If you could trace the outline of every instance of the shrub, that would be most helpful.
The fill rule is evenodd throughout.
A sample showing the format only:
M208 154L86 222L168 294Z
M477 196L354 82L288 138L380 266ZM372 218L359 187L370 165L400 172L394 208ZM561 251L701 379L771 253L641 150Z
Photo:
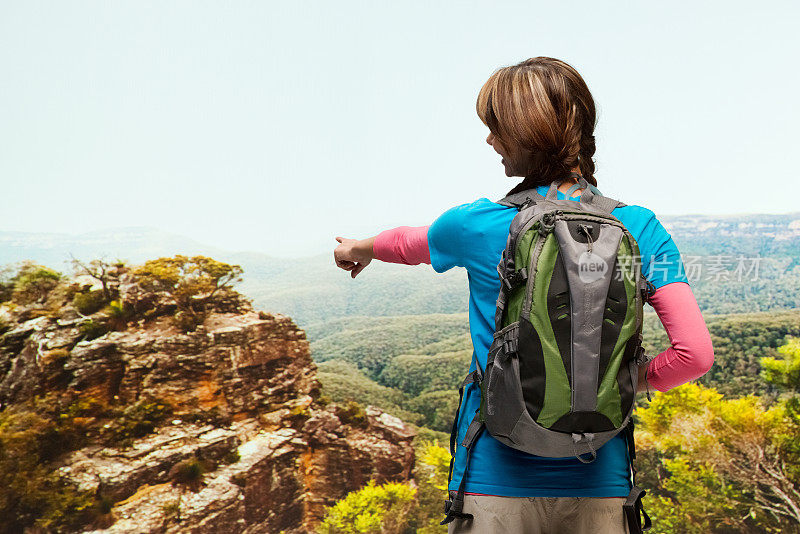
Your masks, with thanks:
M337 415L341 422L356 427L365 427L368 423L365 410L360 404L354 401L349 401L344 407L340 406L337 411Z
M231 464L236 463L240 461L241 457L238 451L238 447L235 447L226 453L222 458L222 462L226 464Z
M418 534L430 534L447 532L446 528L439 525L443 515L443 504L447 497L447 483L450 459L449 450L432 441L426 441L416 448L417 452L417 461L415 465L414 477L418 485L417 498L418 505L413 522Z
M72 304L82 315L90 315L95 313L100 310L107 301L106 301L102 290L90 290L92 291L82 292L75 294L72 300Z
M80 490L60 479L56 473L52 461L69 448L71 444L55 422L33 410L30 406L13 406L0 413L0 518L0 534L18 533L33 527L55 532L71 531L98 519L104 514L107 507L103 498Z
M90 341L100 337L109 331L109 327L106 323L90 319L83 322L79 326L79 331L84 336L84 340Z
M111 279L118 279L119 273L125 269L124 263L117 259L116 263L110 263L100 259L96 259L89 262L85 263L73 257L71 262L76 274L84 274L90 276L101 283L102 287L101 293L102 293L104 302L110 302L113 297L111 287Z
M124 446L130 445L135 439L153 432L159 423L171 415L173 411L169 404L153 399L146 399L126 408L117 418L106 431L107 438L112 443Z
M43 300L52 289L55 288L58 282L61 278L61 274L47 267L36 264L32 262L25 262L13 278L13 288L12 299L19 304L29 304Z
M162 258L148 261L133 272L143 290L157 292L166 292L175 302L179 311L175 317L176 326L185 332L191 331L202 323L210 305L218 297L225 294L232 284L241 281L242 268L237 265L231 265L202 256L189 257L181 255L177 255L171 258Z
M321 534L352 534L370 532L380 532L386 534L397 534L409 531L410 512L414 511L416 490L407 484L401 483L389 483L376 486L375 481L370 481L366 486L359 490L349 493L345 498L326 510L325 518L317 531Z
M109 316L109 325L116 330L121 330L125 328L129 319L133 316L133 311L131 307L124 304L118 300L113 300L102 310Z
M196 457L178 462L170 471L169 476L174 483L186 486L193 491L198 491L203 483L204 474L214 469L215 465Z
M2 267L0 270L0 303L8 301L12 298L14 286L10 267Z
M180 522L180 507L181 503L180 499L175 499L177 500L167 502L161 505L161 509L164 514L166 520L169 521L176 520L174 521Z
M173 316L173 324L182 332L186 333L195 331L204 321L204 314L198 313L191 314L181 310L180 310Z

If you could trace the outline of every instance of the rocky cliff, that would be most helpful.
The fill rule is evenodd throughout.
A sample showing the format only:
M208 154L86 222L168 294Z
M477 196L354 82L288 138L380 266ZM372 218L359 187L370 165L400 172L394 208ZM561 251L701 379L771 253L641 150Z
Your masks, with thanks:
M126 311L126 295L143 293L134 276L121 275L111 289L120 300L90 315L75 308L76 296L100 291L90 280L61 282L35 302L24 305L7 302L0 308L0 396L0 446L0 470L24 464L24 451L11 454L11 443L27 431L26 412L46 429L35 436L57 436L55 453L38 455L47 462L48 475L58 478L58 495L84 496L84 508L74 505L46 511L48 519L36 518L37 503L21 506L19 492L0 488L0 507L18 511L15 524L32 532L59 530L56 525L69 525L73 530L98 532L289 533L311 532L322 517L324 508L372 479L381 481L409 479L413 465L412 430L398 419L369 407L327 405L321 397L305 334L288 317L253 311L248 302L229 291L223 305L209 307L196 329L186 332L174 323L175 308L163 294L148 304L149 313ZM73 513L76 517L65 519L57 515Z

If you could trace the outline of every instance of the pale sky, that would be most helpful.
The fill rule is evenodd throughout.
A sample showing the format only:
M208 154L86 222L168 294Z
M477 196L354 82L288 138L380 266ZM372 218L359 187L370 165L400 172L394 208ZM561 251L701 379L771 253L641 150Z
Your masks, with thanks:
M560 58L577 67L598 104L597 159L599 189L607 195L652 209L657 214L783 213L798 210L799 76L798 67L800 8L796 2L390 2L386 1L202 2L45 2L0 0L0 230L74 233L125 226L150 225L224 249L258 251L277 256L310 255L332 250L336 234L360 239L397 225L426 225L450 207L482 197L497 200L517 182L505 177L497 154L484 142L487 132L474 111L478 90L494 69L540 54Z

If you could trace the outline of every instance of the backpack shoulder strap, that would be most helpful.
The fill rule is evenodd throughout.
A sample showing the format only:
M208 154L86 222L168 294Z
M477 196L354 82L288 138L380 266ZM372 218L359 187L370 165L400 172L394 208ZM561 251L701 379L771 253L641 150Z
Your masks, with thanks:
M616 207L626 206L627 204L605 196L595 194L591 199L590 204L597 207L601 210L605 212L610 214Z
M499 204L520 209L526 204L529 204L546 198L538 192L536 187L530 189L518 192L507 196L494 202Z
M570 192L578 188L583 189L580 199L581 203L589 204L605 213L611 214L616 207L626 206L626 204L619 201L603 195L598 188L589 183L584 177L580 176L578 182L570 188Z

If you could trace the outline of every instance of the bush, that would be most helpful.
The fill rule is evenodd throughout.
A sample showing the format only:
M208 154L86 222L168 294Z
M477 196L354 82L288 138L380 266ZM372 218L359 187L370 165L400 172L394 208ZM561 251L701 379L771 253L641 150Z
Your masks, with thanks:
M55 532L71 531L101 518L107 511L104 498L79 489L59 479L52 461L68 450L72 444L55 422L35 411L30 407L13 406L0 413L0 518L0 534L19 533L32 526Z
M82 292L75 294L72 300L72 304L82 315L90 315L100 310L106 302L104 295L102 290L91 290L93 291Z
M197 458L192 458L177 463L171 470L169 475L174 483L184 485L188 487L193 491L197 491L202 485L204 474L213 468Z
M222 461L225 464L233 464L239 462L241 459L240 453L238 451L238 446L229 451L223 456Z
M13 278L13 288L12 299L19 304L30 304L36 302L42 301L53 288L55 288L61 278L61 274L49 268L30 262L25 262Z
M79 331L84 336L84 340L90 341L100 337L109 331L109 327L106 323L90 319L83 322L79 325Z
M220 299L224 300L233 284L241 281L242 268L237 265L231 265L202 256L189 257L181 255L177 255L171 258L162 258L148 261L133 272L141 288L147 291L167 293L174 301L178 309L175 319L176 327L185 332L192 331L202 323L210 306Z
M344 406L339 406L336 414L342 423L357 427L366 427L368 422L365 410L360 404L354 401L350 401Z
M7 267L0 268L0 303L8 301L12 298L14 286L11 274L11 268Z
M179 462L173 466L168 475L174 484L178 484L187 487L192 491L199 491L203 485L204 475L215 470L218 466L218 462L202 457L202 455L198 455ZM236 461L238 461L238 452L237 457Z
M22 532L29 528L53 532L71 532L90 525L104 529L114 521L110 513L113 502L101 493L85 492L61 479L56 470L63 455L84 446L92 440L112 445L126 444L153 431L160 422L172 413L171 407L166 403L153 399L144 400L123 410L109 405L101 399L90 396L69 399L50 394L43 397L36 397L23 404L10 406L0 413L0 534L8 534ZM194 473L196 467L189 465L178 476L183 477L189 482L198 478ZM210 465L199 459L201 472ZM109 426L102 424L111 419Z
M409 532L410 512L416 507L415 496L417 491L406 483L389 483L378 486L371 480L364 488L350 493L345 498L326 510L325 518L317 531L321 534L352 534L370 532L378 532L386 534L397 534Z
M173 324L182 332L187 333L195 331L205 320L205 315L200 313L191 314L180 310L173 316Z
M116 330L121 330L125 328L129 319L132 317L133 313L132 309L118 300L113 300L102 310L109 316L109 326Z
M166 521L175 521L180 522L180 515L181 503L180 499L175 499L177 500L167 502L161 505L161 509L164 514Z
M448 528L438 525L443 517L443 504L447 497L447 483L450 459L449 450L435 442L429 441L421 444L417 449L417 458L414 475L418 485L417 497L418 507L415 514L414 523L418 534L446 533Z
M173 410L169 404L153 399L146 399L126 408L108 428L106 435L111 443L123 446L128 446L137 438L142 437L154 431L158 424L171 415Z

